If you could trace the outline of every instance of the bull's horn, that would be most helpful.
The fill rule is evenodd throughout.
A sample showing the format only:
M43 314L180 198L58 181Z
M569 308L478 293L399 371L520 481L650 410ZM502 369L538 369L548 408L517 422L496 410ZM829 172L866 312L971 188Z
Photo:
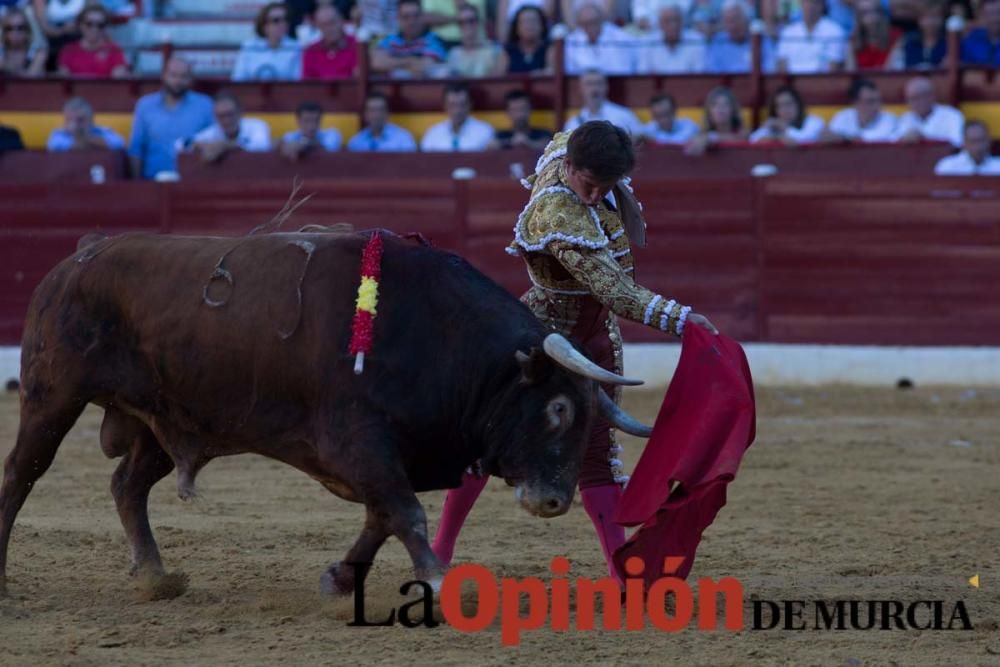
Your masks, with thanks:
M560 334L553 333L546 336L543 342L543 348L547 355L557 363L567 369L585 377L604 383L619 385L642 385L643 381L624 377L611 372L597 365L575 349L569 341Z
M604 390L598 387L598 406L601 412L609 421L614 427L626 433L640 437L649 438L652 432L653 428L640 422L620 407L606 394Z

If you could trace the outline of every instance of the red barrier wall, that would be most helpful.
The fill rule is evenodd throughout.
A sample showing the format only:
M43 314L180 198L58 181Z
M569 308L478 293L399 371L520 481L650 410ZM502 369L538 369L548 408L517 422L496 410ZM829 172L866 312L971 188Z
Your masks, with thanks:
M783 342L904 344L1000 344L1000 303L990 292L1000 281L1000 183L990 178L843 178L788 176L759 179L744 177L705 179L636 178L636 187L648 216L650 246L636 250L638 281L704 311L728 333L740 339ZM268 220L281 208L290 190L286 183L216 181L200 183L0 186L4 206L0 226L0 344L16 344L31 291L51 266L74 251L78 237L97 228L113 234L129 230L239 235ZM527 192L511 179L433 180L310 180L306 191L316 193L289 224L350 222L359 228L384 227L400 232L421 231L439 246L460 252L515 294L528 286L521 263L502 252ZM628 340L664 341L657 332L630 325L625 328Z

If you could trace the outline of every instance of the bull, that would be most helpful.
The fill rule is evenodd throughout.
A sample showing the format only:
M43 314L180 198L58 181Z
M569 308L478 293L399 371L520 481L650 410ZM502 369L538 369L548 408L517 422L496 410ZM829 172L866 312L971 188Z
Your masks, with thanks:
M460 486L462 472L474 463L513 486L524 510L548 518L566 513L572 501L591 418L600 409L625 431L648 435L648 429L617 408L598 384L641 384L599 368L562 336L547 331L523 304L460 257L385 233L380 296L374 327L375 346L361 375L354 374L348 348L362 249L369 235L328 232L321 227L316 233L278 233L232 238L137 235L82 238L76 253L56 266L39 284L29 306L22 343L20 422L15 446L6 459L0 497L0 593L5 589L7 548L15 519L33 486L51 464L60 444L89 402L104 409L99 443L106 457L121 458L110 487L131 550L132 573L162 578L165 570L147 517L148 495L152 486L176 469L178 496L190 499L198 471L215 457L253 452L295 466L342 499L365 504L366 518L361 534L341 562L330 565L320 577L323 592L348 595L363 575L352 564L369 564L389 535L398 538L408 550L417 579L439 581L443 568L428 545L425 513L415 493Z

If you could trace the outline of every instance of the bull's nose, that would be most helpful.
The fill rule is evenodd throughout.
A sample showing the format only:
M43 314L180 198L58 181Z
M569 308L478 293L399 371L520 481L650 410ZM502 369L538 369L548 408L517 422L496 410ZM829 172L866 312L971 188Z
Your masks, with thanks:
M568 508L568 503L563 499L555 497L551 497L544 501L542 505L542 511L539 513L544 517L552 517L564 514Z
M560 516L568 511L572 496L557 493L549 491L539 493L519 485L516 490L516 496L525 510L532 514L545 518Z

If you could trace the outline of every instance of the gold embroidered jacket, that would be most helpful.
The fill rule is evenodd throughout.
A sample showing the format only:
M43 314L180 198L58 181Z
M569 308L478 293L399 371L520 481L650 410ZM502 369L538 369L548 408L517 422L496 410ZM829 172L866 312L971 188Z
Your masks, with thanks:
M632 278L633 262L627 235L618 213L605 205L592 207L585 205L567 185L564 162L569 133L559 133L547 146L532 175L523 182L531 191L531 196L514 229L514 239L506 251L524 258L534 288L523 298L540 319L566 335L576 322L583 299L590 296L607 306L615 315L680 336L690 308L638 285Z

